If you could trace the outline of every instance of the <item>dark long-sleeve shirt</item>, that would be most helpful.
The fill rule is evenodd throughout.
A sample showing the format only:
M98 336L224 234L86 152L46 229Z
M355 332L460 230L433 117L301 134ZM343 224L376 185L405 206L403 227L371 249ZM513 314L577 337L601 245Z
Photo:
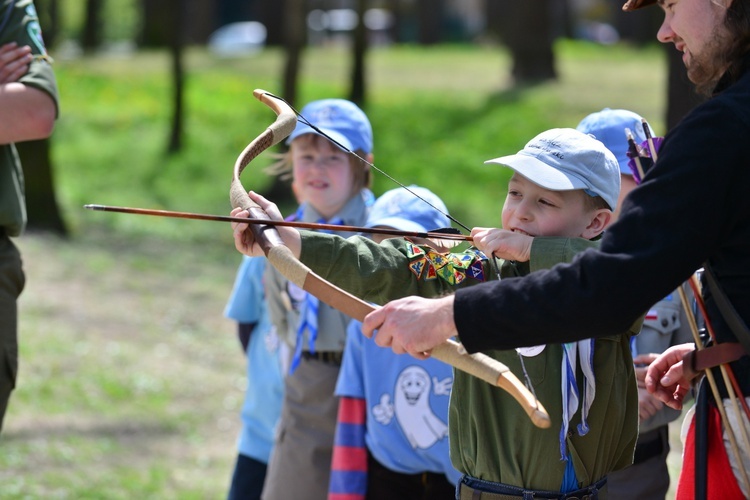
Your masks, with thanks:
M736 82L720 82L715 95L692 111L665 137L657 161L640 186L626 198L619 221L604 234L600 249L585 251L571 263L534 273L522 279L488 283L457 291L454 306L455 321L462 341L470 352L577 340L622 331L653 304L675 289L708 260L733 306L746 323L750 323L750 72L747 57L744 72ZM708 293L704 292L707 308L719 342L736 341ZM750 393L750 358L744 357L732 365L746 395Z

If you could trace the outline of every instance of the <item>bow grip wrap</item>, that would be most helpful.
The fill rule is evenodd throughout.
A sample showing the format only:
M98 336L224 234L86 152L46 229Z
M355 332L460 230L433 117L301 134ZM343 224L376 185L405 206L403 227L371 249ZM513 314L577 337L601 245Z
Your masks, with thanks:
M330 306L355 319L362 321L375 307L328 282L313 272L296 258L286 246L273 226L260 224L250 224L250 229L272 265L288 280ZM432 349L432 357L505 390L518 401L536 426L547 429L551 424L549 416L543 406L504 364L482 353L468 354L463 346L455 341L449 340ZM250 199L239 178L245 167L264 150L276 144L291 134L296 125L296 116L293 110L281 100L262 90L254 90L253 95L277 113L277 120L246 147L235 162L230 192L231 203L234 208L241 207L249 212L251 218L268 219L264 210Z

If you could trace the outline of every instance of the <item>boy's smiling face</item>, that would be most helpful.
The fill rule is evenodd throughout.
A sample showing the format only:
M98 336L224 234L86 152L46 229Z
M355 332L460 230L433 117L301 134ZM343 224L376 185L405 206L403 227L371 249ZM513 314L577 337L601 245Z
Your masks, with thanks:
M502 212L502 225L504 229L533 236L581 237L590 239L598 235L604 229L596 221L596 212L587 208L584 197L589 196L581 190L555 191L543 188L515 171L508 185L508 193Z
M291 150L291 155L293 166L293 187L300 198L308 202L322 215L328 219L340 211L353 194L354 177L349 155L324 138L311 134L305 134L293 140Z

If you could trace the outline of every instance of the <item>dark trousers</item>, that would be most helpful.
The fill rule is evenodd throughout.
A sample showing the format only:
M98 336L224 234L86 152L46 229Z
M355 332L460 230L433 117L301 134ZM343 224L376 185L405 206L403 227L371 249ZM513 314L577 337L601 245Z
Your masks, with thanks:
M5 234L4 228L0 228L0 429L2 429L3 420L11 393L15 386L18 364L17 321L17 300L24 287L25 281L20 254L14 244Z
M366 500L455 500L456 486L450 483L444 474L428 472L415 474L406 474L395 472L385 467L372 457L368 450L368 482Z
M228 500L259 500L261 496L267 468L267 464L242 454L238 454L237 460L228 496Z

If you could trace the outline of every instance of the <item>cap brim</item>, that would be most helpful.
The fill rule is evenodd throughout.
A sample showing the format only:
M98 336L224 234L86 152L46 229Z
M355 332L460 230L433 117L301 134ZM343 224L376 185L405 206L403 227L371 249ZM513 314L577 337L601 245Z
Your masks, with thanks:
M655 4L658 0L629 0L623 5L622 10L625 11L633 11L645 7Z
M300 123L285 141L288 146L295 139L300 136L307 134L313 134L322 136L327 138L336 144L341 149L345 151L353 151L353 144L342 134L336 131L328 129L322 127L318 127L320 131L319 132L307 125Z
M522 154L515 154L486 161L485 164L493 163L509 167L534 183L544 188L556 191L562 191L580 189L586 189L588 186L582 181L573 177L569 177L562 172L531 156Z

